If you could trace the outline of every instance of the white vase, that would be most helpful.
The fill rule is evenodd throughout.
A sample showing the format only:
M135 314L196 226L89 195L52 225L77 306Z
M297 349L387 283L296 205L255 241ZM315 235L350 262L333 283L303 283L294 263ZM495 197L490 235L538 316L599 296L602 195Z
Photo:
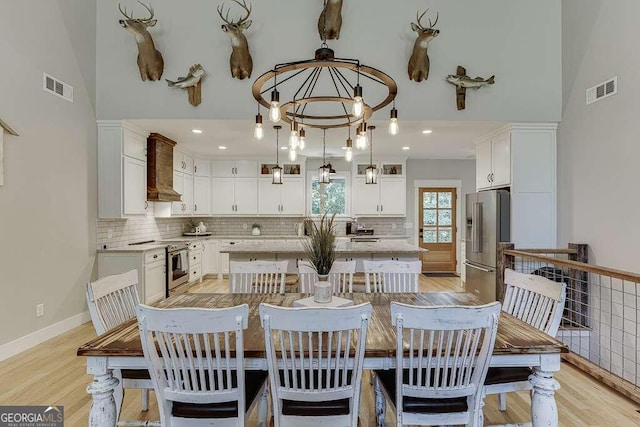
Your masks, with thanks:
M318 275L319 281L315 283L314 288L314 302L319 303L327 303L331 302L332 294L332 289L333 287L331 283L327 281L329 275Z
M252 235L256 236L260 235L260 228L258 227L253 227L252 230Z

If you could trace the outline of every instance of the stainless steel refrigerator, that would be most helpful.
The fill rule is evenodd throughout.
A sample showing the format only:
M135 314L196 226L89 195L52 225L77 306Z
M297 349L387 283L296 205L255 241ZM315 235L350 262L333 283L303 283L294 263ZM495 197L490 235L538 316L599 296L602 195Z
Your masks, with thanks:
M465 284L467 292L475 293L483 302L491 302L497 299L496 275L497 255L497 242L510 242L510 192L503 190L491 190L466 195L466 253L465 266L466 280Z

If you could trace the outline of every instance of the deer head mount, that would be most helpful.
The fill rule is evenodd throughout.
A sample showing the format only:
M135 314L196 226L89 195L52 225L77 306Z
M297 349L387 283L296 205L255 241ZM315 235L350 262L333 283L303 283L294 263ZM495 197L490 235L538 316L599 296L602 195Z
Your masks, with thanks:
M138 1L149 13L149 18L135 18L133 14L129 15L124 7L124 9L119 4L118 7L121 13L126 19L118 21L121 26L134 35L138 48L138 54L137 61L142 81L148 80L155 81L160 79L162 75L164 67L164 63L162 55L155 47L153 39L148 31L148 27L154 27L157 21L154 17L154 12L152 7Z
M341 13L343 0L326 0L324 4L323 10L318 20L318 29L321 40L326 40L339 39L342 22L342 18Z
M224 32L227 33L231 40L232 52L230 59L230 68L232 77L242 80L251 76L253 65L252 58L249 49L248 42L243 32L250 27L252 21L248 19L251 13L251 5L247 6L246 1L242 0L242 4L237 0L232 0L236 3L246 12L245 16L234 22L229 20L229 8L223 17L224 4L218 7L218 12L220 16L225 23L221 27Z
M411 23L412 30L417 33L417 37L413 47L413 51L408 64L408 72L410 80L420 82L427 79L429 74L430 62L427 52L429 42L439 35L440 30L434 29L439 17L439 13L436 16L435 22L431 22L429 17L429 26L425 27L421 24L421 20L428 11L428 9L421 14L417 13L417 23Z

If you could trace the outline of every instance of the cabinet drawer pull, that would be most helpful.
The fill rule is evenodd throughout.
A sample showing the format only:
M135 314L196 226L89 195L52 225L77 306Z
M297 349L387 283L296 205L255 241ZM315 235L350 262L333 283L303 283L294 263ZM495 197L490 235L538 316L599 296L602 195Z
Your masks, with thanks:
M197 165L194 165L194 173L197 173Z
M194 204L194 211L197 212L197 204Z
M491 178L490 180L491 174L488 174L487 177L487 181L490 182L491 182Z
M154 259L157 259L158 257L157 253L156 255L153 256Z

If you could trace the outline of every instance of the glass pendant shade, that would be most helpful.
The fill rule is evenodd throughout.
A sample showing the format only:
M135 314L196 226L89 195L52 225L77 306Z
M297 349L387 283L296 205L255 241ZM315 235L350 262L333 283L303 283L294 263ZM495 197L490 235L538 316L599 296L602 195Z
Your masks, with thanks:
M399 132L399 127L397 115L397 108L396 110L395 107L391 110L390 115L389 130L389 134L393 135L397 135Z
M364 102L362 94L363 91L361 86L359 84L354 87L354 96L353 101L352 114L357 118L362 117L364 110Z
M254 135L255 139L259 140L263 139L264 135L264 131L263 127L262 116L263 115L259 114L257 115L256 116L256 120L255 124Z
M323 183L327 184L331 182L330 179L330 168L326 165L324 165L319 168L319 183Z
M298 128L297 122L293 121L291 124L291 131L289 139L289 147L294 150L297 149L298 145L299 145Z
M271 98L269 115L270 119L273 123L278 123L281 119L280 105L279 98L279 93L277 90L273 90L271 94Z
M377 169L374 164L373 166L372 164L366 168L365 171L365 183L368 184L377 184Z
M351 138L348 138L346 142L345 161L350 162L351 162L353 158L353 154L352 145L353 145L352 140Z
M282 184L282 168L278 166L276 166L272 168L272 173L273 177L272 184Z
M291 162L296 161L297 157L297 150L292 148L290 148L288 157Z

